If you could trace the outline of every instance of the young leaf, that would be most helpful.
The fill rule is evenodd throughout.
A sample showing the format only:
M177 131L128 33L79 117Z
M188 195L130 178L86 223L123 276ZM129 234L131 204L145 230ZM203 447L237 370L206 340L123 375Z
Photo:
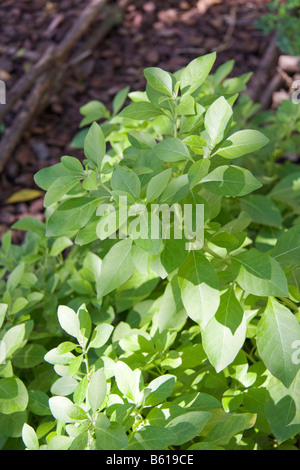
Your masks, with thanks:
M113 113L116 114L118 113L124 104L126 100L130 87L125 87L125 88L119 91L115 96L113 100Z
M125 431L123 427L119 423L115 422L110 422L108 418L103 414L99 413L95 426L96 436L96 446L97 450L119 450L126 449L128 444L128 439Z
M282 218L281 213L277 205L271 200L267 197L262 195L256 194L252 194L242 199L241 200L241 209L249 215L254 223L268 226L280 228L282 225Z
M248 129L236 132L225 140L221 145L221 147L212 155L216 154L221 155L223 158L232 159L238 158L247 154L255 152L269 143L269 139L260 132L255 130Z
M157 67L145 68L144 73L145 77L150 86L156 90L166 94L172 96L173 87L173 83L171 75L163 70Z
M298 320L288 309L273 298L269 298L267 306L258 325L257 340L258 353L271 373L281 381L286 387L290 386L299 370L299 365L292 361L294 351L293 346L295 342L300 340L300 325Z
M148 121L164 114L162 110L156 107L149 102L139 102L133 103L128 106L122 110L119 116L123 118L128 118L133 120Z
M118 191L123 191L131 195L134 199L138 199L140 195L141 184L139 179L137 175L127 167L117 165L112 175L111 180L111 186L113 190Z
M64 423L74 423L79 421L83 421L87 418L86 414L84 410L78 406L73 404L72 401L65 397L56 396L49 399L49 406L52 414L59 422Z
M68 334L77 338L79 338L80 332L80 328L79 319L75 312L70 308L66 306L59 306L58 311L57 313L59 322L63 330L67 332Z
M94 330L93 333L89 347L96 348L100 348L107 343L108 340L113 330L113 326L109 324L105 323L100 323L102 324L97 325Z
M211 363L218 373L232 363L245 342L247 325L243 310L235 296L233 289L230 289L221 296L219 308L215 315L206 326L202 334L204 349Z
M172 443L172 445L178 446L183 444L197 437L208 422L211 417L211 413L206 411L188 411L170 420L167 424L167 428L172 430L172 432L176 434L176 439Z
M171 394L176 382L176 377L172 375L164 375L151 381L145 390L145 397L144 406L155 406L159 404L164 402Z
M178 280L182 295L182 301L190 318L199 324L204 329L210 319L214 316L219 306L220 300L220 295L217 275L212 265L202 253L198 251L193 251L188 256L178 271Z
M160 142L154 147L153 147L152 151L156 157L165 162L175 162L190 159L190 154L188 149L184 143L179 139L174 137L170 137L165 139Z
M139 403L143 395L142 392L143 382L141 372L138 368L132 371L130 367L125 363L121 361L117 361L115 368L115 376L118 388L122 394L130 400L137 404Z
M285 266L292 266L296 264L300 264L300 225L297 225L284 232L278 239L276 244L271 253L272 257L282 265Z
M170 168L153 177L150 181L147 186L147 190L146 195L147 202L152 202L159 197L164 190L168 183L172 174L172 170Z
M131 253L132 245L132 240L128 238L117 242L110 250L104 258L102 264L101 272L97 284L97 293L98 297L102 297L123 284L130 278L134 271L135 267L133 262Z
M220 97L209 107L205 115L205 128L211 140L211 145L214 146L220 142L223 139L225 131L230 120L232 116L233 112L231 107L224 97Z
M224 165L218 167L202 179L201 183L207 190L212 192L217 195L230 197L243 196L252 192L260 188L263 185L253 176L251 172L243 168L231 165L231 166Z
M282 296L287 297L289 296L286 276L279 264L271 257L267 253L262 253L255 249L251 249L233 257L235 265L238 270L237 281L241 288L250 293L257 296Z
M180 78L182 94L183 93L191 94L195 91L203 84L210 72L213 66L216 59L216 52L208 54L202 57L197 58L192 61L183 71Z
M93 412L95 412L100 408L104 401L107 392L107 388L106 379L103 370L99 369L93 374L88 386L87 391L87 400L91 407Z
M101 128L95 121L90 128L84 142L84 152L87 159L92 162L96 164L97 167L99 167L105 155L106 151L106 144L105 137Z
M28 393L26 388L23 382L19 378L15 377L11 377L7 378L0 378L0 412L6 415L25 410L27 406L28 402Z
M22 439L26 447L30 450L38 450L39 448L39 444L37 436L33 428L27 424L24 424L22 431Z

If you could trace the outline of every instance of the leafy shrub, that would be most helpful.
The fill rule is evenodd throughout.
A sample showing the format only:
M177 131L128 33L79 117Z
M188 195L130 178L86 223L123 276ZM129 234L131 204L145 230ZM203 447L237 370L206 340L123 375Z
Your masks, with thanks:
M154 67L145 70L146 91L129 93L130 104L123 109L129 89L122 90L114 100L112 115L100 102L89 102L83 109L82 131L74 138L73 145L84 150L85 161L64 155L60 163L38 172L34 180L45 192L45 224L32 218L21 219L12 228L26 231L24 245L12 245L10 232L3 237L0 253L1 280L0 407L1 448L132 450L146 449L247 450L296 449L300 431L299 413L300 277L299 171L295 171L296 165L278 163L282 134L274 139L274 124L268 115L256 115L257 105L240 95L251 75L227 79L234 62L227 62L211 74L216 56L210 54L195 60L174 75ZM176 219L171 219L170 238L137 237L132 227L141 226L152 203L184 208L185 203L204 207L204 242L202 248L185 233L183 238L175 237ZM107 202L120 214L125 195L129 217L109 232L111 212L99 213L99 208Z
M276 30L278 46L282 52L291 55L300 55L300 45L299 34L298 34L300 26L300 4L299 0L287 0L283 2L280 0L273 0L268 6L270 12L262 17L258 23L258 27L266 34L270 33L270 31Z

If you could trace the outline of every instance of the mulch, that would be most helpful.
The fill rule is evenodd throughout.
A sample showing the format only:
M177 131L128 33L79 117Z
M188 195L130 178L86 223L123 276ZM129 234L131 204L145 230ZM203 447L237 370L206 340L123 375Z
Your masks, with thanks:
M256 22L267 9L268 0L159 0L153 1L135 0L126 7L122 20L89 57L75 68L72 75L59 95L54 95L51 104L36 121L32 123L0 177L0 237L17 219L29 215L43 219L43 198L14 204L6 204L5 200L12 194L21 189L36 188L32 177L39 169L57 163L62 155L82 156L82 152L71 148L70 143L77 132L81 118L79 107L91 100L100 100L110 108L113 96L121 89L128 85L132 90L143 90L145 86L143 71L145 67L156 66L173 72L184 66L196 57L216 50L218 54L216 66L228 60L235 59L234 76L258 71L269 40L256 26ZM10 90L17 81L44 52L51 43L59 44L84 7L82 0L62 0L58 1L38 0L2 0L0 7L0 80L5 80L8 96ZM6 120L5 125L9 126L20 105L20 102Z

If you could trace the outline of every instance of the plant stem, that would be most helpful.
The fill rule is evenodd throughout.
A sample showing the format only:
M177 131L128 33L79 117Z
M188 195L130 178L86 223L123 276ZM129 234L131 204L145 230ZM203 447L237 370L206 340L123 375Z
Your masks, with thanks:
M293 302L289 299L284 297L278 297L286 307L287 307L298 313L299 311L299 307Z

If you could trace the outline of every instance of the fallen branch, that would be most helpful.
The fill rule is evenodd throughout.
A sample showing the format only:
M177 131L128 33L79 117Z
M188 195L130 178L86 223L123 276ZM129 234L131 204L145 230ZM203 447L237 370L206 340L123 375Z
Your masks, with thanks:
M260 102L260 99L266 88L267 88L270 81L274 77L270 77L270 72L273 67L277 65L279 56L279 51L277 45L277 36L275 32L271 37L269 45L266 50L261 60L261 66L253 77L251 81L251 87L247 93L254 102Z
M107 0L92 0L70 30L63 41L56 47L52 46L48 49L42 59L35 64L25 76L21 78L11 91L9 100L0 113L0 122L3 121L4 117L11 111L15 104L31 90L30 94L25 101L21 110L15 118L11 126L7 128L0 143L0 173L2 172L7 161L11 156L21 138L33 119L37 117L49 104L54 94L58 92L69 75L72 68L91 54L93 50L106 35L112 27L120 21L121 17L120 9L109 10L106 19L101 25L96 34L88 38L76 53L71 54L78 42L90 27L93 22L102 9Z

